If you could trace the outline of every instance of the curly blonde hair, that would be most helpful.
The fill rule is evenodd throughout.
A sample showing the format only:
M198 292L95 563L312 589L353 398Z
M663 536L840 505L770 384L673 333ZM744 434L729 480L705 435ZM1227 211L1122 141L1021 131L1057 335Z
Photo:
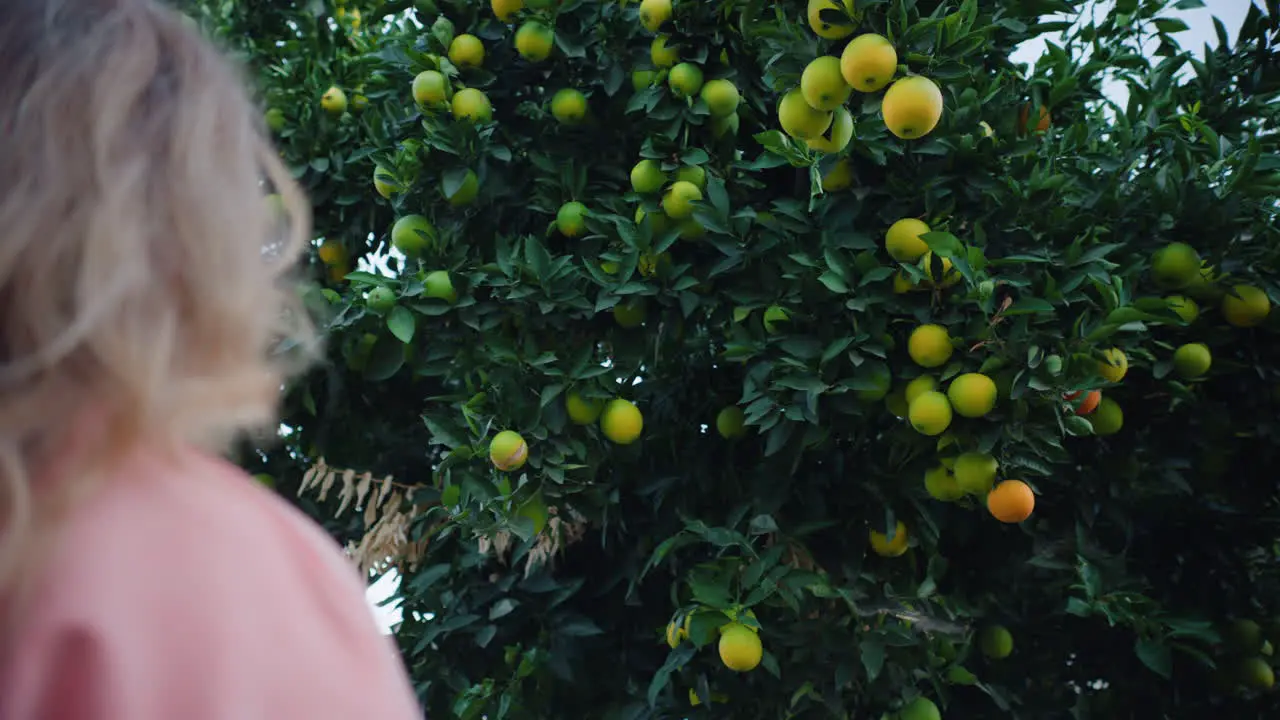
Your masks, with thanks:
M95 463L143 444L224 449L240 432L272 426L282 385L314 352L279 353L283 339L314 350L313 337L289 271L310 233L307 204L263 132L261 114L246 92L245 78L188 20L152 0L3 0L0 9L0 376L0 594L14 581L35 536L49 524L49 508L62 503L75 487L40 487L45 474L70 440L69 430L91 410L97 421Z

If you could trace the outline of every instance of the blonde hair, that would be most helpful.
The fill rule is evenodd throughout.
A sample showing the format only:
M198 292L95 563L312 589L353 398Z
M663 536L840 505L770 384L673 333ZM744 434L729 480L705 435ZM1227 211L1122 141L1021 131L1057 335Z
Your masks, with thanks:
M271 427L283 383L305 357L274 351L287 337L315 347L289 271L310 233L306 202L262 132L261 120L238 70L183 17L150 0L1 0L0 13L0 596L15 580L37 534L50 523L49 511L78 488L37 486L77 422L90 411L109 432L95 452L122 454L142 444L222 449L242 431Z

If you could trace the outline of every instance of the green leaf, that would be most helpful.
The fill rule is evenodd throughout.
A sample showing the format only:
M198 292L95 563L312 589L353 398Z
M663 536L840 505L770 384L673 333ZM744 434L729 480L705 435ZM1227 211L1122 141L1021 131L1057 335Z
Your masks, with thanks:
M412 312L405 307L397 305L393 307L387 318L387 326L391 333L403 343L408 344L413 340L416 324L416 319Z
M1171 678L1172 666L1172 657L1168 646L1156 639L1144 638L1138 638L1133 649L1139 658L1150 670L1167 679Z
M859 643L859 655L867 674L868 682L874 682L880 674L885 662L885 647L880 641L872 639L865 639Z

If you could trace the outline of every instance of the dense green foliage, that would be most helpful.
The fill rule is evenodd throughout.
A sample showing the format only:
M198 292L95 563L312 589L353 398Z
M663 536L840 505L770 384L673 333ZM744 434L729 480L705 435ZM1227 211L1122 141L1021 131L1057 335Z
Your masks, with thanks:
M1250 329L1226 324L1218 308L1240 283L1280 299L1277 8L1253 9L1237 39L1192 55L1177 47L1171 1L1122 0L1104 17L1082 0L854 0L860 28L892 39L901 69L934 78L946 99L941 124L923 140L901 141L885 130L878 93L852 93L851 187L823 193L820 180L841 158L810 151L778 131L777 102L818 54L839 55L846 41L815 37L800 0L678 0L669 42L709 78L731 79L742 93L737 132L718 133L704 103L632 78L653 66L635 4L598 0L532 1L506 24L483 2L209 2L194 10L256 68L265 106L282 112L277 142L315 202L317 235L344 252L309 260L331 339L330 361L289 390L285 442L245 461L291 490L317 458L417 487L411 538L426 541L424 558L404 571L401 646L429 715L436 718L876 717L926 695L950 718L1133 718L1268 717L1280 711L1275 695L1239 687L1239 663L1262 652L1251 637L1224 644L1218 632L1231 620L1280 618L1277 318ZM995 411L927 438L876 397L926 372L945 382L966 371L990 374L1001 390ZM1020 525L996 522L978 494L942 503L925 492L924 472L974 450L995 455L1001 478L1023 479L1037 491L1035 513ZM641 158L706 170L706 189L693 217L705 236L661 224L659 196L633 193L628 173ZM1153 253L1173 241L1190 244L1212 270L1188 288L1201 313L1190 323L1171 310L1151 271ZM568 393L633 400L645 417L639 441L621 446L566 416ZM412 81L433 68L490 98L494 120L476 124L413 102ZM716 652L717 627L747 607L759 622L765 661L747 674L726 670ZM905 216L924 219L936 259L901 269L883 250L886 228ZM926 371L908 358L907 336L922 322L946 326L956 350L943 366ZM1120 432L1101 437L1062 395L1097 388L1124 411ZM420 259L387 254L394 221L421 213L434 227ZM538 64L516 54L515 29L532 17L555 29L555 51ZM306 492L299 502L344 541L363 535L363 521ZM509 428L527 440L528 464L502 473L489 461L489 439ZM1208 375L1184 380L1172 367L1175 347L1204 342L1213 354ZM896 558L871 553L867 534L900 521L909 529L910 550ZM585 93L590 113L581 125L558 122L549 101L565 87ZM458 69L446 58L453 37L466 31L484 43L483 67ZM1010 628L1014 649L1007 659L984 659L977 636L994 623ZM961 276L953 286L895 293L895 272L925 288L945 257ZM1031 72L1009 61L1015 46L1040 35L1053 39ZM587 206L586 234L568 238L554 219L570 200ZM730 404L745 411L746 436L723 439L714 420ZM1118 384L1099 376L1102 350L1124 350L1130 370ZM668 648L663 629L695 610L691 641ZM450 272L457 302L429 296L427 273ZM319 105L328 87L341 87L353 104L338 116ZM1019 115L1050 111L1048 131L1027 131ZM622 328L614 307L643 310L642 325ZM468 205L445 199L466 188L472 171L479 191ZM347 275L342 256L388 269ZM375 164L400 193L375 194ZM783 308L786 319L765 327L768 308ZM715 702L690 709L690 689Z

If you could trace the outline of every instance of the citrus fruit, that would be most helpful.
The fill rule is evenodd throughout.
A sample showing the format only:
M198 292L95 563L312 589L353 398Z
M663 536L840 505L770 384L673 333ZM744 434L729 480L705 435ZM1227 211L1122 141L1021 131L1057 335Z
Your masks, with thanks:
M1181 242L1174 242L1168 244L1153 254L1151 265L1152 276L1156 284L1166 289L1180 289L1188 286L1200 271L1202 262L1197 252L1191 246Z
M836 40L846 37L854 32L857 23L860 19L860 13L856 13L853 8L853 0L844 0L843 6L836 0L809 0L807 7L807 18L810 28L820 37L830 40ZM844 22L834 24L823 18L824 10L844 15Z
M915 263L930 249L921 236L931 231L927 224L917 218L903 218L893 223L889 228L885 237L886 252L897 262Z
M1269 690L1273 687L1275 682L1274 671L1263 657L1251 657L1240 660L1237 670L1237 678L1240 684L1247 688L1254 690Z
M585 219L588 214L588 209L581 202L571 201L562 205L559 209L556 216L556 226L560 233L566 237L573 238L579 237L585 233Z
M896 418L903 419L907 417L909 410L909 403L905 397L905 393L903 388L899 388L890 392L885 398L885 407Z
M517 470L525 464L528 456L528 448L524 440L517 432L505 430L498 433L491 441L489 450L490 458L495 467L503 471L512 471Z
M983 137L988 138L993 138L995 134L994 129L985 121L980 121L979 126L982 133Z
M783 131L794 139L809 140L821 136L830 126L833 120L833 113L815 109L809 105L800 89L793 89L783 96L778 107L778 116Z
M276 132L280 132L286 126L287 120L283 111L278 108L270 108L264 114L264 122L271 131Z
M667 37L659 35L652 42L650 48L650 59L654 66L658 68L669 68L676 64L679 58L679 53L677 48L667 46Z
M667 190L662 199L662 208L665 215L673 220L682 220L691 216L694 209L693 203L702 199L702 192L697 186L688 181L675 181Z
M890 389L892 378L890 371L881 365L873 370L869 381L875 385L871 388L858 389L855 392L858 398L865 402L875 402L884 398L888 393Z
M903 271L899 270L893 275L893 289L896 294L903 294L917 289L917 286Z
M987 506L991 515L1001 522L1006 523L1019 523L1029 518L1033 511L1035 503L1035 496L1031 489L1026 483L1019 480L1005 480L996 485L987 496Z
M837 153L847 147L853 136L854 125L851 113L844 107L837 107L833 112L833 119L830 128L818 137L804 141L811 150L829 153Z
M637 70L632 72L632 85L634 90L639 91L652 86L657 76L657 72L652 70Z
M711 117L711 126L713 137L717 139L721 139L727 135L732 136L736 135L740 126L740 119L736 112L724 117Z
M831 192L846 189L852 186L854 181L854 176L852 164L848 157L839 159L822 177L821 186L824 191Z
M1223 296L1221 310L1225 320L1232 326L1244 328L1257 326L1263 322L1269 314L1271 306L1270 300L1266 293L1257 287L1246 285L1235 285L1232 291Z
M975 418L984 416L993 409L997 398L997 391L994 381L987 376L979 373L965 373L953 379L946 393L955 412L964 417Z
M881 35L873 33L864 33L851 40L842 53L840 60L840 69L843 79L851 88L865 93L879 91L889 84L897 70L898 57L895 48L889 40Z
M989 492L993 486L998 468L997 460L991 454L976 452L965 452L955 458L952 471L957 482L962 490L967 493L977 495Z
M1217 283L1221 276L1216 275L1212 266L1204 266L1184 289L1186 294L1202 302L1215 301L1221 298L1224 293Z
M781 307L777 306L772 306L767 308L763 316L763 325L766 331L770 334L775 334L780 329L778 325L789 321L790 317L788 311Z
M683 639L687 638L687 633L685 629L677 626L674 622L669 622L665 632L667 645L672 649L676 648Z
M597 421L604 408L604 401L599 399L586 399L576 391L571 391L566 395L565 402L567 414L573 423L579 425L588 425Z
M1192 379L1200 377L1207 373L1211 365L1211 353L1207 345L1200 343L1191 343L1180 346L1173 355L1173 362L1176 372L1185 379Z
M1196 302L1190 298L1185 296L1174 295L1165 298L1169 308L1175 312L1183 321L1189 324L1194 322L1199 317L1199 308Z
M518 52L522 57L531 62L540 62L547 59L553 50L555 37L554 32L550 27L536 20L530 20L522 24L515 34L515 46Z
M930 285L945 288L951 287L961 280L960 274L954 270L952 260L945 257L939 257L940 268L934 268L933 256L932 250L924 254L919 262L923 269Z
M812 60L802 72L800 88L805 100L812 108L823 111L832 111L841 106L850 96L852 89L845 81L841 71L841 58L825 55Z
M639 19L643 27L651 32L655 32L673 16L672 0L642 0L639 7Z
M672 67L668 75L668 84L675 96L681 98L691 97L699 92L703 86L703 72L698 66L687 62L683 62Z
M510 21L516 12L522 9L524 5L523 0L491 0L491 8L497 18L504 23Z
M585 95L576 89L566 88L558 91L553 97L551 103L551 113L561 123L567 125L579 125L586 116L588 107Z
M545 528L549 518L548 508L540 495L535 495L517 509L515 515L518 518L528 519L532 525L533 535L539 535Z
M902 708L898 714L898 720L941 720L941 714L935 703L928 699L923 697L918 697Z
M446 77L440 72L433 70L428 70L420 73L416 76L412 84L412 92L415 102L421 106L425 106L443 103L448 97L450 87Z
M885 534L875 530L869 532L869 541L873 551L878 555L884 557L898 557L905 553L908 547L909 539L907 528L903 522L897 521L895 527L892 539Z
M435 236L435 230L429 221L421 215L409 215L399 218L393 226L391 233L391 238L393 246L407 257L419 257L431 244Z
M613 442L620 445L628 445L634 442L640 435L643 428L643 416L637 407L629 401L622 399L615 399L608 402L601 414L600 421L600 427L604 435Z
M1125 377L1128 367L1127 355L1121 350L1113 347L1102 352L1104 359L1098 362L1098 372L1106 380L1113 383L1118 383Z
M676 181L684 181L692 183L700 189L704 189L706 185L706 170L700 166L685 166L677 170L675 177Z
M332 266L345 263L348 257L345 247L340 241L330 239L324 241L319 248L317 252L320 259L324 264Z
M938 386L937 380L932 376L926 375L922 375L910 381L907 385L904 392L904 396L907 403L911 403L923 393L936 390Z
M618 325L626 329L631 329L640 326L644 321L646 313L644 304L638 301L625 302L614 307L613 311L613 315Z
M943 96L938 86L931 79L921 76L909 76L893 83L886 92L882 101L881 111L884 122L892 134L901 139L917 139L928 134L937 126L943 112Z
M365 300L369 310L377 314L382 315L386 314L395 306L396 300L396 295L391 289L384 287L376 287L370 291Z
M734 83L726 79L713 79L705 83L701 90L700 96L713 117L723 118L735 114L741 99L740 93Z
M980 634L979 642L982 653L990 659L1005 659L1013 652L1013 637L1008 629L999 625L992 625L983 629Z
M331 114L336 115L340 115L346 111L348 103L347 97L344 91L337 87L331 87L322 95L321 102L322 109Z
M736 439L745 435L745 415L743 410L736 406L726 406L717 415L715 423L717 431L721 436L727 439Z
M656 160L650 159L644 159L635 165L630 172L630 178L633 190L638 193L646 194L656 192L662 188L666 181L666 177L662 171L660 163Z
M1090 390L1086 392L1078 391L1065 394L1063 398L1072 403L1074 414L1078 416L1087 416L1095 411L1102 397L1100 391L1096 390ZM1083 395L1083 398L1078 403L1074 402Z
M488 98L482 91L472 88L464 88L455 93L452 102L452 113L454 118L468 120L474 122L489 122L492 118L492 107Z
M758 634L742 624L731 623L722 628L718 646L719 656L726 667L737 672L748 672L757 667L761 661L763 654L762 644Z
M452 304L457 301L457 294L448 272L443 270L436 270L427 274L424 279L424 296L429 298L440 299Z
M927 324L919 326L913 330L908 340L908 352L913 361L922 367L929 368L935 368L943 365L949 360L953 352L952 343L947 331L944 327L934 324Z
M388 170L380 166L376 166L374 174L374 184L376 192L384 198L389 199L395 194L403 192L404 188L399 183L393 174Z
M945 502L950 502L961 498L965 493L951 472L943 465L939 465L924 472L924 481L926 490L932 498Z
M936 436L945 431L952 421L952 409L946 396L936 391L928 391L920 395L908 405L908 419L913 428L922 434L929 436Z
M1256 621L1249 619L1234 619L1222 629L1222 636L1227 652L1234 655L1242 656L1255 654L1260 651L1264 640L1261 626Z
M705 236L706 232L706 228L699 223L695 218L689 218L679 222L679 238L687 240L694 240Z
M464 206L470 204L478 194L479 186L478 176L471 170L467 170L462 183L455 189L452 195L444 194L451 206L458 207ZM441 183L442 195L444 192L444 184Z
M254 479L261 485L269 489L274 489L276 484L274 476L264 473L254 474Z
M460 34L455 37L450 44L448 51L449 60L456 66L460 68L476 68L482 66L485 56L484 46L478 37L470 34Z
M1052 120L1049 109L1041 104L1039 109L1037 125L1034 130L1040 133L1046 132L1050 128ZM1026 103L1020 110L1018 124L1019 132L1025 134L1027 131L1031 107L1031 103Z
M1106 436L1118 433L1123 428L1123 412L1120 406L1111 398L1103 397L1094 413L1089 418L1095 435Z

